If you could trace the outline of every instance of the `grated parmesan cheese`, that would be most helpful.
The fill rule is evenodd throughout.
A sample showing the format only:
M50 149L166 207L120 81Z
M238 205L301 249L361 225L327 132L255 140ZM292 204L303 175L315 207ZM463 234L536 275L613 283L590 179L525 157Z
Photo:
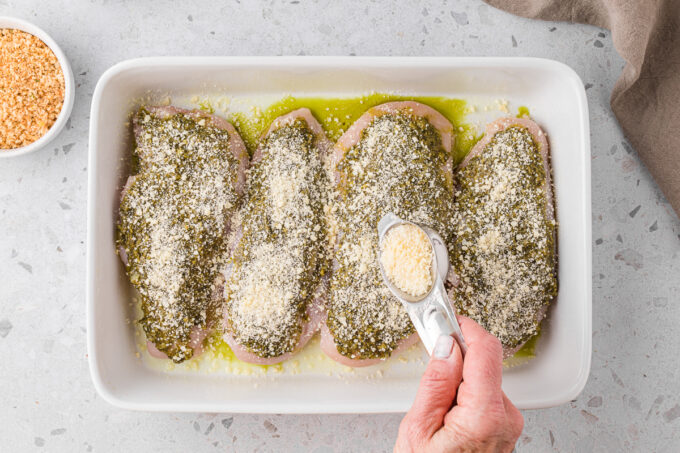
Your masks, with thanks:
M282 125L264 139L259 150L263 156L250 170L247 197L237 217L242 235L236 234L236 249L225 270L224 296L228 329L233 338L246 349L262 358L275 357L293 351L296 347L305 322L307 309L315 296L327 267L327 250L324 240L327 228L324 219L324 208L327 204L329 187L316 138L304 120L298 119Z
M327 324L340 354L353 359L387 358L402 340L415 332L406 312L399 301L391 293L382 280L378 258L379 246L376 228L379 220L385 213L392 212L404 219L431 227L448 239L452 230L453 208L453 190L447 165L450 157L442 147L440 134L427 120L406 109L400 112L377 115L362 132L358 143L346 151L336 166L342 182L338 186L334 205L329 210L335 250L329 297Z
M488 145L463 168L457 174L460 189L456 199L455 243L450 244L449 256L459 281L450 291L451 298L459 312L475 320L498 338L506 349L511 349L526 341L538 332L539 323L547 305L554 298L557 289L554 235L555 224L545 192L546 176L541 155L528 130L522 127L511 127L496 134Z
M381 245L381 254L380 258L382 266L388 279L401 290L413 296L422 296L429 291L433 283L432 270L433 250L429 239L423 230L412 224L402 224L389 229Z
M142 108L134 120L140 171L126 187L121 200L118 245L125 253L130 281L140 292L143 318L139 321L150 341L176 363L192 357L191 335L217 320L219 308L212 297L214 279L218 274L217 266L226 251L224 238L228 231L229 219L239 198L236 188L239 162L232 152L227 131L214 126L208 121L189 116L169 108L150 112Z

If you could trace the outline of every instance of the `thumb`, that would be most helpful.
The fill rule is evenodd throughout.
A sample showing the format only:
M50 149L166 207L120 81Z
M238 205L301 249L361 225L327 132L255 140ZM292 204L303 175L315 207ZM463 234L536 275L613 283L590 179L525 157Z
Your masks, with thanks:
M423 376L413 405L409 415L412 422L418 424L421 432L429 438L443 425L444 417L453 404L457 391L462 379L463 360L460 348L451 335L441 335L435 345L431 359Z

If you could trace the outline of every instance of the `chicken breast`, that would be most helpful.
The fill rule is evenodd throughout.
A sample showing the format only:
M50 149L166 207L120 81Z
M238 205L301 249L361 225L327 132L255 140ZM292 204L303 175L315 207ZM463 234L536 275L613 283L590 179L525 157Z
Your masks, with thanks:
M239 359L246 362L260 364L272 364L285 360L305 345L317 330L324 315L324 303L327 289L328 251L326 246L327 226L324 215L330 187L324 164L332 147L320 125L308 109L302 108L276 119L263 138L252 159L248 182L247 196L240 213L241 223L234 235L234 253L224 269L225 332L224 338Z
M405 219L431 227L447 239L452 229L453 210L452 157L451 150L454 138L453 127L439 112L423 104L409 101L387 103L371 108L355 122L337 142L334 151L336 206L331 214L332 222L334 257L329 295L328 314L321 331L321 347L328 356L343 364L356 367L373 365L417 342L418 338L405 310L384 284L379 269L377 223L384 214L391 212Z
M489 123L486 127L484 136L477 142L470 152L458 167L458 170L465 168L472 159L481 154L496 134L510 127L517 126L525 128L531 135L537 147L542 159L545 177L545 181L544 188L546 196L546 214L551 221L555 219L550 162L549 142L548 144L547 136L537 123L530 119L524 118L504 117Z
M212 285L217 272L217 262L223 260L231 218L242 195L248 161L245 145L231 124L221 118L201 112L168 107L141 108L133 121L136 143L136 155L139 160L139 173L129 178L121 195L117 242L120 256L132 283L140 294L143 317L139 321L149 341L148 350L152 355L181 362L199 353L210 328L217 323L219 307L215 304Z
M522 118L502 118L487 125L485 135L474 147L458 168L457 175L456 221L455 240L450 246L452 270L450 297L459 313L471 317L502 341L505 358L511 357L532 337L538 333L540 323L557 292L555 215L552 189L548 141L546 135L533 120Z

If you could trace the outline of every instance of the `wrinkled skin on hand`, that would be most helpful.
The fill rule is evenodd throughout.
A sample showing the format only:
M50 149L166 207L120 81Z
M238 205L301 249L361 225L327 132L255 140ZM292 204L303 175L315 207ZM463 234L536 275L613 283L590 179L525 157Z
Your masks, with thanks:
M413 406L402 420L394 452L511 452L523 429L523 417L516 407L510 402L501 389L502 373L502 348L500 342L475 322L467 318L458 317L468 348L464 362L459 346L445 337L439 339L435 350L422 379Z

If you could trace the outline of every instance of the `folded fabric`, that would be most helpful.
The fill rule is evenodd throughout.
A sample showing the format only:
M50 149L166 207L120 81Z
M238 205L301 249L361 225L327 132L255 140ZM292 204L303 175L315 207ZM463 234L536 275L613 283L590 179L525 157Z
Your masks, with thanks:
M680 0L484 0L490 5L524 17L555 21L566 21L590 24L611 30L615 47L627 63L613 90L611 97L611 106L629 142L633 146L676 212L680 215Z

